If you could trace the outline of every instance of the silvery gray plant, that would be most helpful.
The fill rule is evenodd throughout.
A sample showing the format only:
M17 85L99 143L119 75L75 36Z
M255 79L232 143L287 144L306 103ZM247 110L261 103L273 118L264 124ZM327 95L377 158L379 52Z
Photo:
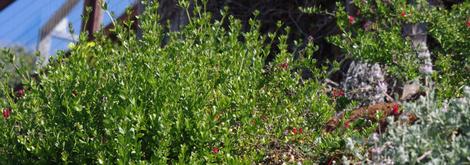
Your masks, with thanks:
M386 132L380 135L374 134L370 138L368 146L371 146L367 151L363 151L349 147L349 151L354 155L358 155L357 152L361 152L363 156L355 156L358 159L368 164L470 164L470 87L464 87L464 98L456 98L449 101L444 101L440 106L431 95L427 97L421 97L416 103L405 103L402 111L417 114L418 120L412 125L406 123L407 118L401 116L399 120L395 122L392 118L388 118L389 126ZM352 146L367 145L364 141L355 141L347 146ZM350 163L348 159L344 158L344 163Z
M387 85L385 81L385 77L380 65L376 63L372 64L365 63L358 61L353 61L350 66L347 72L346 77L342 85L344 90L347 97L361 102L362 105L366 105L384 102L385 97L387 89Z

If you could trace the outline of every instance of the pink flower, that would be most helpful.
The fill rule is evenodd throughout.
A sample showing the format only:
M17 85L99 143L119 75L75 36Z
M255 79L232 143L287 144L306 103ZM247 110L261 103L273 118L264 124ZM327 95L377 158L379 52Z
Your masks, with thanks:
M355 17L350 15L348 15L349 24L351 25L355 23Z
M213 153L215 154L219 153L219 148L215 147L213 147L212 150Z
M399 113L399 104L395 103L393 106L392 111L393 115L399 115L400 111Z
M4 119L8 119L10 117L12 109L11 111L11 108L4 108L3 111L3 115Z

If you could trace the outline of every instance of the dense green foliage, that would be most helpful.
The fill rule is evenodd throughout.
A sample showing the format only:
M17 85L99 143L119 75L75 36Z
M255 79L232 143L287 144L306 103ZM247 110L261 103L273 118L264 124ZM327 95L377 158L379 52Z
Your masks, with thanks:
M389 4L379 1L374 5L371 4L372 1L366 1L366 3L357 2L359 8L357 16L348 15L342 7L345 6L338 4L340 8L336 14L338 18L338 24L343 31L343 34L330 37L330 41L345 50L347 53L355 58L375 63L386 64L388 67L387 71L392 75L402 79L412 79L418 76L418 61L409 41L402 37L402 26L407 19L399 15L401 11L406 9L400 9L401 3L398 1L393 1L394 4Z
M252 22L253 30L242 34L238 20L226 17L232 24L225 30L220 22L210 23L208 14L204 14L199 18L192 19L191 23L179 32L163 33L162 27L156 23L157 18L149 8L147 13L142 16L142 28L145 32L141 41L137 40L132 32L122 27L116 29L119 45L103 37L93 42L81 40L83 44L72 46L69 59L60 54L40 75L40 84L31 78L26 85L26 94L15 102L11 99L2 105L12 107L11 117L1 121L0 161L9 163L54 162L95 163L112 162L126 164L130 162L175 163L243 162L262 161L269 151L272 143L278 143L282 146L291 145L297 151L302 146L309 146L313 144L312 139L320 138L321 127L334 112L334 107L316 79L302 81L297 74L291 74L290 69L299 67L306 68L319 75L320 70L314 68L314 61L293 61L291 54L286 51L285 36L281 36L280 54L274 63L269 66L269 72L264 65L264 58L269 52L269 47L263 46L266 38L257 32L256 22ZM292 134L293 129L302 129L302 133ZM311 44L305 52L312 52L314 48ZM162 40L167 37L166 45L162 47ZM316 142L320 145L328 142ZM323 147L326 151L332 147ZM238 39L244 37L243 42Z
M224 13L221 20L213 20L210 13L202 12L200 7L196 7L188 24L177 32L166 32L157 15L158 4L148 4L144 14L139 17L143 36L139 40L130 28L130 21L118 26L111 32L117 35L114 39L98 33L95 41L88 41L83 33L77 45L70 45L70 52L61 52L44 68L39 71L39 78L32 77L26 65L15 65L16 74L23 76L24 94L18 95L4 82L1 87L5 97L1 103L3 118L0 122L0 164L48 164L52 163L99 164L248 164L258 163L273 164L302 162L308 164L353 159L352 161L373 160L368 151L372 145L354 143L353 139L364 139L376 130L378 124L365 120L348 123L339 122L335 130L329 132L324 129L328 120L335 116L337 111L347 111L356 107L358 101L331 93L323 80L327 77L327 71L317 65L311 56L316 48L310 40L295 56L306 58L293 59L294 55L288 51L288 34L260 34L258 21L250 20L250 30L244 31L240 21ZM375 146L393 141L394 148L379 153L392 162L405 163L414 162L417 157L425 154L432 155L422 159L426 162L434 162L452 160L458 163L466 161L469 151L464 149L468 142L468 97L447 104L440 101L448 98L461 96L463 85L469 85L470 24L470 3L466 2L447 10L429 6L417 8L395 1L388 3L381 1L354 1L360 10L360 16L350 19L339 2L335 15L342 34L330 37L329 41L341 47L350 58L381 64L392 77L401 81L419 79L418 60L408 38L401 35L402 25L406 23L424 22L428 24L429 34L439 46L430 46L435 65L434 82L437 99L431 97L416 103L407 103L399 111L415 113L420 119L417 124L412 126L393 124L392 128L375 140ZM15 61L13 52L3 51L1 64L10 64ZM273 62L266 64L265 58L272 53L277 55ZM374 20L367 28L361 24L362 20ZM310 79L302 79L301 75L307 71L311 74ZM11 67L4 67L1 74L11 73ZM271 42L277 42L278 49L271 49ZM440 111L442 106L447 106L446 112ZM452 154L438 155L448 151ZM279 31L289 32L288 28ZM353 147L358 150L346 150Z
M432 51L436 56L436 73L434 77L436 84L437 95L439 99L446 98L459 97L463 96L462 91L464 85L470 85L470 7L470 3L467 2L453 7L453 9L449 11L440 9L434 9L430 11L430 16L428 16L429 22L431 28L429 31L431 36L435 38L440 45L440 47L436 48Z

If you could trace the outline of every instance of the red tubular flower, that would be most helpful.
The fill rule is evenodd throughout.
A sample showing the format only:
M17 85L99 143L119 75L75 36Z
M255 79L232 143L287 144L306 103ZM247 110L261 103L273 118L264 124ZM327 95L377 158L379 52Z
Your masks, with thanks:
M401 14L402 17L406 17L407 16L405 11L402 11Z
M349 24L351 25L355 23L355 17L350 15L348 16Z
M212 150L213 153L215 154L219 153L219 148L215 147L213 147Z
M292 129L293 134L297 134L297 128L294 127L293 130Z
M301 128L299 128L298 132L299 130L299 134L302 134L303 133L303 129Z
M349 128L350 126L349 120L348 122L347 120L344 124L345 128Z
M399 104L395 103L393 106L392 111L393 115L399 115Z
M11 111L11 108L4 108L3 111L3 115L4 119L8 119L10 117L12 109Z

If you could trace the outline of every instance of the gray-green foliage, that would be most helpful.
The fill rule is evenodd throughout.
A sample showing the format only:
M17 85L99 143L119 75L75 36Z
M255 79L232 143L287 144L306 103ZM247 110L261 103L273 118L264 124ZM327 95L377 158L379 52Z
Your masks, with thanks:
M465 87L464 91L465 95L463 98L454 99L448 102L443 103L443 107L439 107L434 98L421 98L418 102L414 103L404 104L405 110L416 114L419 118L416 124L411 125L403 124L399 122L393 122L379 143L379 147L373 148L380 151L375 155L371 155L380 161L392 160L399 164L416 164L420 163L433 164L446 164L444 163L455 164L470 163L470 87Z

